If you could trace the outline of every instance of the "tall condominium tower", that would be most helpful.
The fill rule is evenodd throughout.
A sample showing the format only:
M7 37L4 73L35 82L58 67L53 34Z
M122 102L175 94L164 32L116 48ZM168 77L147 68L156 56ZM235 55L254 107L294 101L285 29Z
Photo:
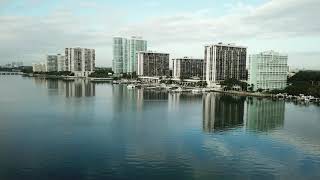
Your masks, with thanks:
M95 50L93 49L79 48L65 48L65 66L67 71L70 71L74 73L76 75L74 76L86 77L92 73L95 69Z
M168 76L170 72L169 71L169 54L165 53L158 53L150 51L145 51L147 52L138 52L138 60L137 75L140 76L158 77L163 76Z
M130 38L116 37L113 38L113 70L115 74L128 73L132 73L137 71L137 52L142 51L147 51L147 41L143 40L142 37L136 37L134 36Z
M113 39L113 70L115 74L120 74L126 72L126 68L125 67L127 66L129 50L128 45L129 44L127 39L126 38L116 37L114 38Z
M65 56L64 56L60 54L58 54L57 57L58 69L57 67L58 71L65 71L66 70L65 63Z
M216 44L205 46L205 53L204 57L205 65L205 75L208 86L211 86L227 79L232 78L239 80L246 80L247 76L246 69L246 57L247 51L246 47L242 46L237 46L233 44L227 44L219 43Z
M203 75L203 71L204 69L203 64L204 66L204 60L202 59L197 59L185 57L183 58L172 59L173 73L173 77L176 78L189 78L196 77L201 79Z
M129 54L130 55L127 67L127 72L129 73L136 72L137 70L137 52L142 51L147 51L147 41L143 40L142 37L138 37L134 36L130 38Z
M47 55L46 60L46 71L49 72L53 72L58 71L58 64L57 55Z
M287 83L287 79L288 65L287 67L288 56L284 54L282 54L272 51L265 51L267 52L262 52L258 54L254 54L249 56L249 84L252 85L254 90L260 89L269 90L279 89L283 89L286 87Z

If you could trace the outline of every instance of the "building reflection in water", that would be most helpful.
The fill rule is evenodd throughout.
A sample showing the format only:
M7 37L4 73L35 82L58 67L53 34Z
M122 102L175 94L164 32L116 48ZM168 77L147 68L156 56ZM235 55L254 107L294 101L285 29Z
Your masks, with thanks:
M35 85L40 87L41 85L41 87L45 87L47 82L47 80L43 78L32 78L33 82Z
M39 86L43 86L47 88L48 90L49 95L64 95L67 97L86 97L95 96L95 83L91 83L89 80L79 79L72 80L68 81L60 80L49 79L39 78L34 78L34 83Z
M141 110L141 108L139 104L139 89L129 89L124 85L112 85L112 91L113 103L114 103L112 107L113 107L116 112L119 112L131 110Z
M285 102L283 101L275 101L268 99L248 98L247 103L247 109L246 128L249 130L260 131L265 132L278 128L280 128L284 126L285 113Z
M168 103L168 92L164 91L145 89L128 89L126 86L122 85L113 85L112 87L114 102L113 108L118 112L121 112L125 110L136 111L141 111L145 108L151 107L151 105L155 105L159 103Z
M168 107L170 111L173 111L178 110L182 103L193 104L191 103L196 103L202 99L203 95L201 92L201 94L185 93L169 93L168 96Z
M167 101L168 99L168 92L164 91L152 90L146 90L140 89L140 93L141 91L143 96L142 96L144 101L151 101L155 100L157 101L162 100Z
M163 103L163 102L167 103L168 101L168 92L164 91L151 90L145 89L138 89L136 90L137 98L137 107L141 110L144 108L148 108L148 106L154 105L160 102Z
M88 97L95 96L95 83L91 83L91 82L87 80L77 79L73 80L75 81L65 81L64 86L65 84L65 96L68 97Z
M220 95L214 93L210 93L203 96L203 132L213 132L217 130L220 131L226 130L237 127L243 125L244 120L245 98L240 96Z
M59 87L59 81L57 80L47 80L46 83L47 88L50 89L58 89Z

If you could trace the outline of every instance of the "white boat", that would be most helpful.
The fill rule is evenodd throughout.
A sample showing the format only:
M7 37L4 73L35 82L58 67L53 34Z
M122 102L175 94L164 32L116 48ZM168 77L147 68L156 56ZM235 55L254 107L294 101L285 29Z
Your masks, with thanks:
M135 85L134 84L130 84L126 86L128 87L126 88L131 89L135 88Z

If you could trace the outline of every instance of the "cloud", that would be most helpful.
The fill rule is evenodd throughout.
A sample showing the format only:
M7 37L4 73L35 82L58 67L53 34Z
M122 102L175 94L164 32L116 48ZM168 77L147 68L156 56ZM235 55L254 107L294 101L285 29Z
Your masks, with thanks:
M255 44L250 44L249 48L254 50L257 46L261 47L264 42L272 40L283 42L297 37L320 38L320 24L315 21L320 18L319 8L320 0L272 0L257 6L240 2L232 4L224 4L227 12L219 16L213 16L211 12L215 10L209 7L190 12L181 12L177 6L177 12L154 16L144 15L138 18L134 17L130 22L131 14L120 7L115 7L105 3L98 3L91 1L83 1L75 3L71 10L64 7L57 9L50 10L49 14L41 16L13 15L0 15L0 61L4 63L14 56L24 57L28 61L34 61L38 53L38 58L43 57L46 52L62 52L64 47L77 46L97 48L97 65L111 65L112 53L111 41L113 35L122 35L126 36L137 35L142 36L148 40L149 49L171 52L171 57L186 56L203 57L203 44L223 41L246 45L247 40L255 40ZM289 43L291 51L319 51L315 48L305 45L303 50L299 47ZM151 1L143 5L147 7L158 7L154 10L161 10L159 2ZM308 45L308 39L299 41ZM274 43L274 50L278 50L277 43ZM30 0L41 4L40 0ZM0 0L0 4L7 1Z
M179 13L175 15L171 15L148 19L147 21L129 26L122 30L127 33L135 32L146 35L156 41L163 41L163 44L170 40L189 41L206 41L209 39L232 39L261 38L272 38L302 36L320 35L320 23L310 23L310 19L320 19L320 14L318 8L320 5L320 1L316 0L309 0L305 1L295 0L274 0L256 8L237 3L234 7L227 5L233 13L232 14L220 17L211 17L209 16L201 10L195 12L185 13ZM208 10L203 11L207 12Z
M109 46L111 50L112 25L104 22L111 22L117 19L101 14L96 19L89 16L76 15L74 12L68 9L59 9L45 16L16 16L14 15L0 16L0 61L4 63L12 61L16 59L27 61L30 63L34 61L43 61L46 54L49 53L63 53L65 47L79 47L95 48L98 50L104 50L97 53L97 59L104 60L104 56L110 56L110 52L106 55L104 48Z
M167 50L175 56L183 56L187 55L202 56L204 44L223 41L240 43L255 39L262 44L266 41L275 40L279 42L285 42L289 39L309 37L320 37L320 24L313 21L320 18L319 8L320 6L320 1L316 0L308 0L304 1L296 0L271 0L266 3L256 7L242 3L230 4L225 5L229 10L227 15L216 17L209 16L210 9L205 9L194 12L184 12L173 15L166 15L159 17L153 17L137 24L133 24L120 30L125 34L139 34L144 36L159 48L163 50ZM165 48L173 44L180 49L171 49ZM193 49L194 51L187 51L181 52L181 49ZM250 46L249 49L256 51L255 46ZM291 47L290 49L301 50L297 45L296 49ZM308 39L301 43L308 44ZM292 64L297 64L294 57ZM277 44L274 44L274 49L277 50ZM304 49L306 52L311 50ZM316 61L308 61L313 63ZM194 54L195 51L199 52Z

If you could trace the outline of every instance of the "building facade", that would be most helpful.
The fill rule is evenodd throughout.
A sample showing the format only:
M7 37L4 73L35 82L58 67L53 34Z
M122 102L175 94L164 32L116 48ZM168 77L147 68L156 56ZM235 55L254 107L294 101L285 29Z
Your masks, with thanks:
M32 64L33 72L46 72L46 64L44 63L34 63Z
M58 59L57 55L47 55L46 60L46 72L54 72L58 71L58 61L57 57Z
M115 74L119 74L127 72L126 71L126 69L129 55L128 45L128 41L126 38L116 37L114 38L113 39L113 70Z
M57 55L58 70L59 71L66 71L65 62L65 56L64 56L60 54Z
M205 46L204 60L205 66L205 76L208 86L213 86L220 83L222 81L232 78L239 80L247 80L246 62L247 48L243 46L237 46L233 44L227 44L219 43L216 44Z
M115 74L128 73L138 72L137 71L137 52L142 51L147 51L147 41L143 40L142 37L138 37L134 36L130 38L116 37L113 38L113 70Z
M267 52L262 52L258 54L254 54L249 56L249 83L253 88L254 91L261 89L266 90L283 89L287 86L287 82L288 64L287 66L288 57L287 55L272 51L265 51Z
M165 76L169 76L170 71L169 68L169 54L167 53L160 53L148 51L144 52L138 52L137 55L138 59L136 60L138 61L137 68L137 75L139 76L158 77Z
M143 40L142 37L138 37L134 36L130 39L129 51L129 55L130 55L127 68L127 73L130 73L137 72L137 52L143 51L147 51L147 41Z
M75 76L84 77L86 77L90 75L95 69L95 51L94 49L80 48L65 48L65 63L66 71L70 71L74 73Z
M202 59L197 59L185 57L184 58L174 59L172 61L173 73L173 77L176 78L187 78L185 79L192 78L197 78L202 79L204 72L203 74L204 66L204 60Z

